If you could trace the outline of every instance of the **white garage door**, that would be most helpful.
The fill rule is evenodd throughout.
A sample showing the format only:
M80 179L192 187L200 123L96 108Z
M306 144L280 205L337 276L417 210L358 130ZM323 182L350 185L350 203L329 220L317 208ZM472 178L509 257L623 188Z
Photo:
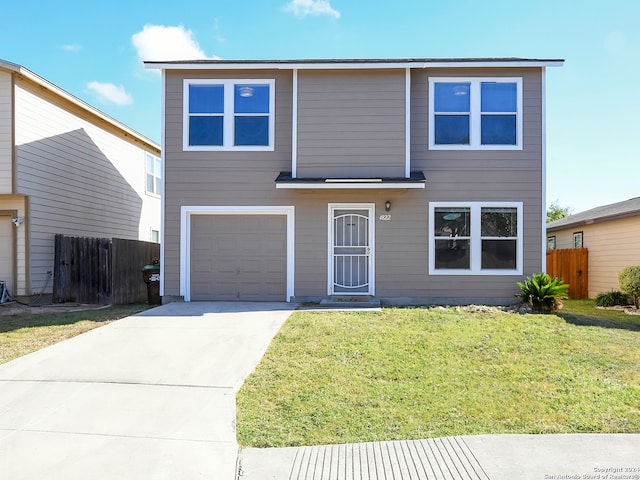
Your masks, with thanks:
M0 280L7 282L10 294L15 296L13 281L14 267L14 230L16 227L12 224L10 216L0 216Z
M230 301L286 301L286 217L282 215L193 215L191 221L190 268L191 272L190 285L191 300Z

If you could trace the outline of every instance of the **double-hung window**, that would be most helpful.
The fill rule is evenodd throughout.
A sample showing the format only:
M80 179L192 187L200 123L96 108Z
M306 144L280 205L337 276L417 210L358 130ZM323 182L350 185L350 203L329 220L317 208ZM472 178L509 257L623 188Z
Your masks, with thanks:
M429 225L430 233L430 257L429 268L431 274L520 274L522 270L522 202L498 203L493 202L483 203L446 203L432 202L429 209L430 219Z
M161 163L159 158L147 152L145 155L146 163L146 192L150 194L157 195L161 195Z
M507 149L522 149L522 78L460 78L429 78L429 148L433 150L444 149L496 150Z
M243 80L233 79L189 79L184 81L184 97L183 108L184 112L183 141L184 150L261 150L270 151L274 150L274 131L275 81L271 79L247 79Z

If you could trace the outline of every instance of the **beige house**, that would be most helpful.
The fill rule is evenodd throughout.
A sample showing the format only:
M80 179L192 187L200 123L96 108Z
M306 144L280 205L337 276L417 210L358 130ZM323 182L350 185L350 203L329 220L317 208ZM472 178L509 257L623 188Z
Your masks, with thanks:
M424 303L512 302L522 276L544 270L545 68L562 65L563 60L498 59L376 59L372 60L307 60L249 61L215 60L146 62L148 68L161 70L163 81L163 144L165 188L161 293L165 300L246 300L309 301L368 298L391 304Z
M618 289L618 274L623 268L633 265L640 265L640 243L637 239L640 234L640 197L598 207L548 223L546 229L547 241L549 250L559 249L588 248L588 297L595 298L598 294Z
M112 237L158 241L160 226L160 150L158 145L129 128L21 66L0 60L0 280L5 281L13 297L52 292L52 273L54 269L54 235L59 234L98 237Z

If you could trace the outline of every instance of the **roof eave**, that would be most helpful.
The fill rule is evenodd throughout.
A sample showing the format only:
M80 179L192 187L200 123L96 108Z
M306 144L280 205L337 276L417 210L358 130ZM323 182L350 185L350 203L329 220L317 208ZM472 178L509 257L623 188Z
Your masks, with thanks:
M209 70L228 69L283 69L287 70L300 69L316 70L327 69L392 69L451 68L478 68L533 67L541 68L546 67L563 66L564 59L488 59L412 59L390 60L365 59L361 60L290 60L284 61L268 60L264 61L246 60L242 61L220 60L149 61L144 62L145 68L149 69L170 70L180 70L187 69L194 70L205 69Z
M41 87L52 92L57 96L74 105L90 113L96 117L108 123L128 136L160 152L160 147L157 143L87 103L40 76L22 66L4 60L0 60L0 67L18 74Z
M628 218L638 216L640 216L640 211L636 210L617 214L604 216L596 218L590 218L550 227L551 228L547 227L546 232L555 232L571 228L599 223L602 223L608 221Z

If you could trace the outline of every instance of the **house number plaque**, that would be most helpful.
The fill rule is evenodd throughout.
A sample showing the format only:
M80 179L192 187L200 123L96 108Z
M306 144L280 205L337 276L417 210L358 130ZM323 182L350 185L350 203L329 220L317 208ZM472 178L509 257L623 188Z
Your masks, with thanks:
M384 215L380 215L379 219L382 221L390 221L391 219L391 215L389 214L382 214Z

